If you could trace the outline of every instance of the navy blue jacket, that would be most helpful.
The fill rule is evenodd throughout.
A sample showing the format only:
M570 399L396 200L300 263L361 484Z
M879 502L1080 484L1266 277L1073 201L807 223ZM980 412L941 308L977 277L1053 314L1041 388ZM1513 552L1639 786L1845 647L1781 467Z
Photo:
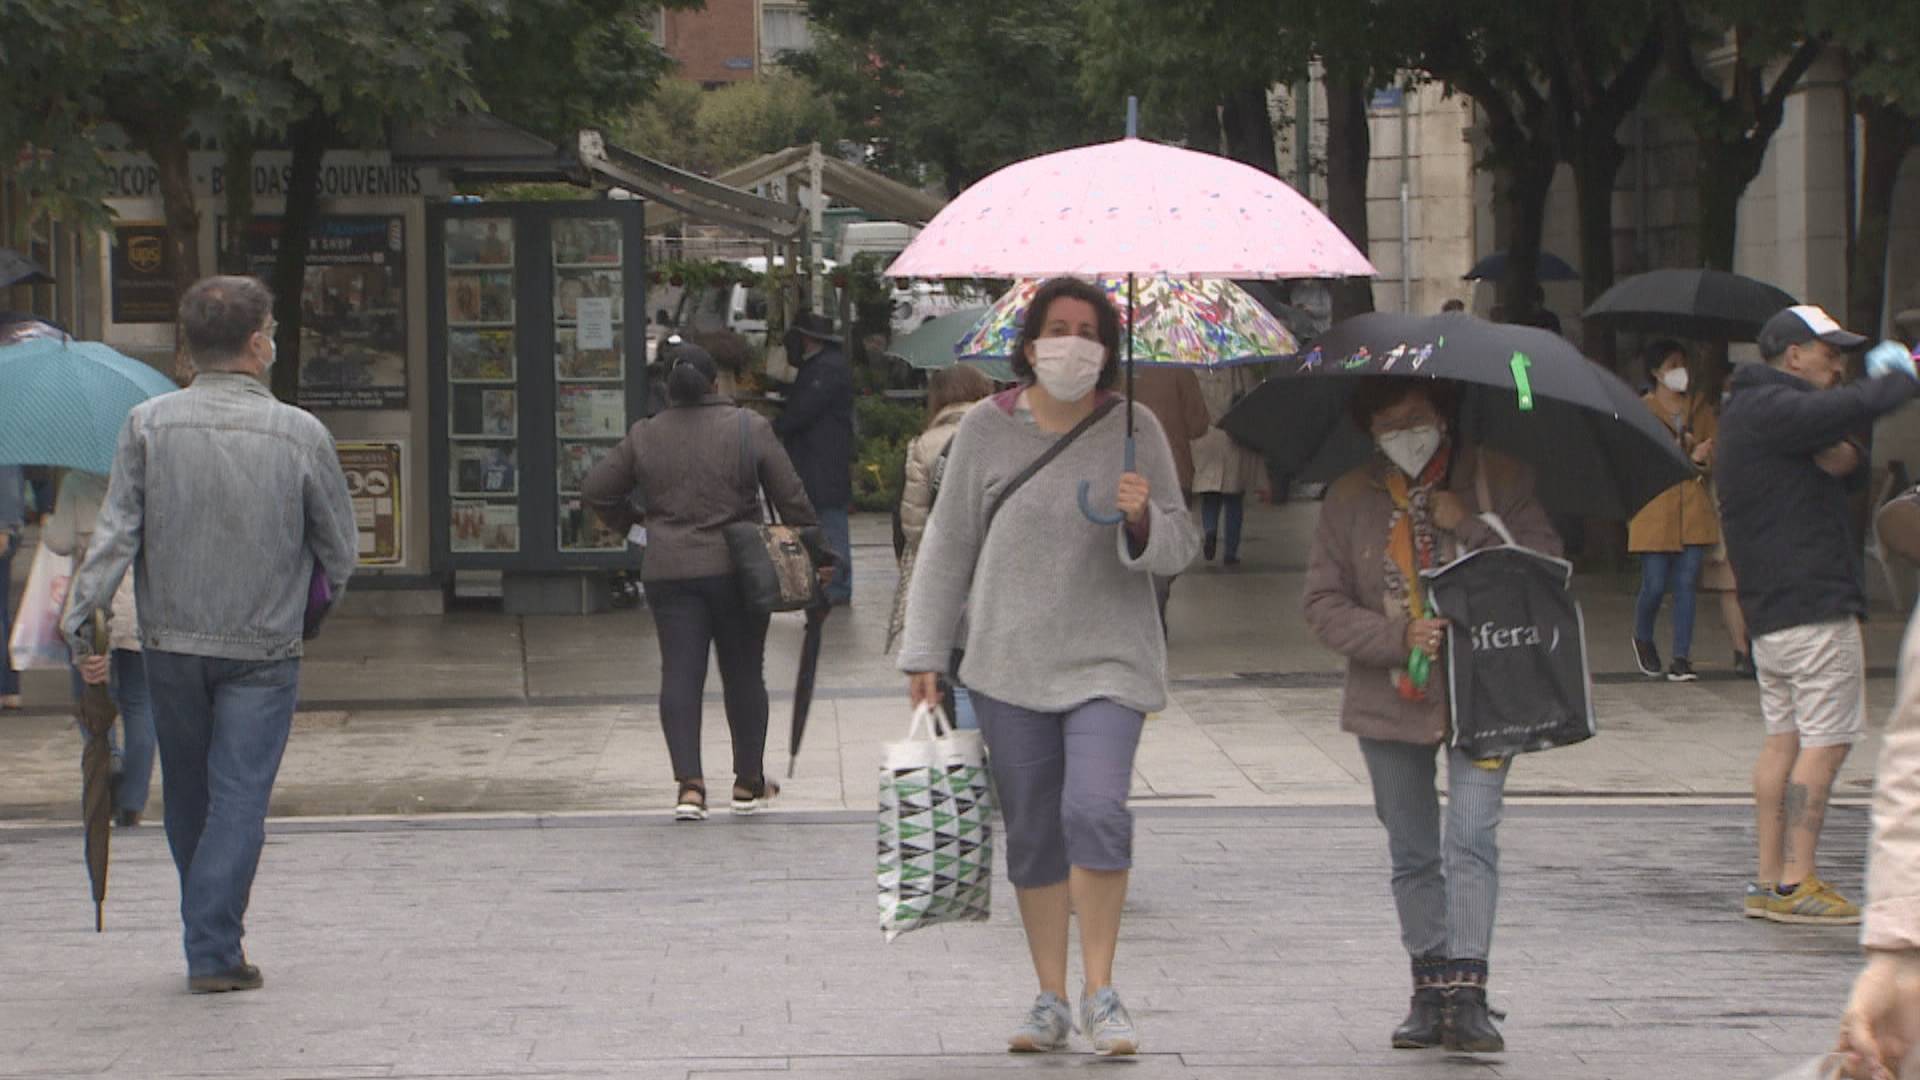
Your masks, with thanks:
M1755 637L1780 630L1866 615L1861 546L1849 522L1848 481L1829 476L1814 463L1814 456L1912 399L1920 383L1901 375L1865 380L1824 392L1792 374L1764 364L1742 365L1733 375L1716 442L1716 476L1725 541L1750 635Z
M816 510L848 508L852 501L851 467L854 449L854 388L850 363L837 347L830 345L800 366L783 410L773 425L801 478L809 501Z

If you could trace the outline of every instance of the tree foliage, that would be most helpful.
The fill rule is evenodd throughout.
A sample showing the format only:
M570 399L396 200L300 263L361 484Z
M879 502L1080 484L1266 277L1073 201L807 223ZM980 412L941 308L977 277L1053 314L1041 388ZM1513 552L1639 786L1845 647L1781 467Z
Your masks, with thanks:
M780 71L759 80L741 81L709 92L685 80L665 79L656 94L632 112L614 132L623 145L689 170L708 174L720 172L763 154L815 141L829 146L840 140L844 127L832 103L803 78Z
M1124 127L1124 101L1088 103L1078 90L1085 0L1019 0L1005 3L956 4L927 0L812 0L808 10L815 29L813 50L790 61L833 99L849 132L869 148L869 165L906 180L937 179L951 195L1000 166L1037 154L1118 136Z

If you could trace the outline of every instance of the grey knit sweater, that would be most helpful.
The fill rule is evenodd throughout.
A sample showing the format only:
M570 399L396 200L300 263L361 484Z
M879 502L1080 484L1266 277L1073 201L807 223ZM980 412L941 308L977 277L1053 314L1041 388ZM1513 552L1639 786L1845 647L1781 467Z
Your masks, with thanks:
M1060 712L1100 698L1148 713L1164 708L1167 696L1166 651L1150 575L1177 575L1192 561L1199 547L1198 531L1182 500L1172 456L1160 425L1144 407L1135 411L1137 466L1152 489L1146 546L1135 558L1123 527L1095 525L1083 516L1076 501L1079 482L1091 481L1095 508L1111 511L1122 470L1125 408L1115 409L1018 490L998 512L983 548L981 531L993 496L1058 439L1015 413L1016 390L971 410L961 423L912 577L899 668L905 672L946 671L964 610L967 617L962 683L998 700L1034 711Z

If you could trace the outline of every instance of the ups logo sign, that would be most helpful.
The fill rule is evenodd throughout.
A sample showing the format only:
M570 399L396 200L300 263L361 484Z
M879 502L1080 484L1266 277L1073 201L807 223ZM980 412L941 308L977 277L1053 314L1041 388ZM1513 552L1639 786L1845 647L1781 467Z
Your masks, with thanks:
M144 273L155 273L164 265L164 252L162 238L153 236L135 236L127 241L127 258L129 266L135 270Z

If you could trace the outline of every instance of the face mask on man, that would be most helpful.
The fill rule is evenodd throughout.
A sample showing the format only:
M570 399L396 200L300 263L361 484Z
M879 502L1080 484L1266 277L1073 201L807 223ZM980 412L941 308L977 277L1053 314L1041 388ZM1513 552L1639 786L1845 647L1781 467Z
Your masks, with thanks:
M1076 336L1058 336L1037 339L1033 343L1034 354L1033 363L1036 379L1051 397L1060 402L1076 402L1086 397L1095 387L1105 366L1106 348L1099 342Z
M1426 425L1392 432L1376 436L1376 444L1384 456L1410 478L1418 478L1437 452L1444 438L1441 428L1433 425Z
M1672 392L1685 394L1688 390L1690 382L1689 372L1684 368L1672 368L1661 374L1661 383Z

